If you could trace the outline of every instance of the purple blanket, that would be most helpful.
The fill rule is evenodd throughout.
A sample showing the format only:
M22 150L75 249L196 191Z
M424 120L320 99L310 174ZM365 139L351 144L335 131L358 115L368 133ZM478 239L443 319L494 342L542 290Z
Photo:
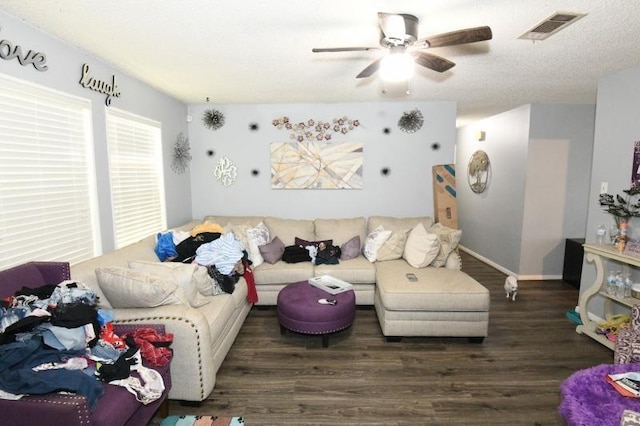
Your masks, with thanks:
M640 412L640 399L621 396L605 379L606 375L635 371L640 372L640 364L603 364L588 369L576 371L560 385L561 397L561 403L559 407L559 412L569 426L588 426L597 425L602 426L612 425L618 426L624 410L627 409Z

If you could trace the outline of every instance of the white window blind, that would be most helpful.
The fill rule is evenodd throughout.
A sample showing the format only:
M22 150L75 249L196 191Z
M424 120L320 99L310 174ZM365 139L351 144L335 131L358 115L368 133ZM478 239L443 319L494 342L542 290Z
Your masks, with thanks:
M165 205L160 123L113 108L107 108L107 137L108 143L115 239L116 248L120 248L140 240L166 228Z
M73 264L95 256L98 251L99 240L95 217L97 213L94 176L90 102L45 88L0 75L0 270L33 260L67 261Z

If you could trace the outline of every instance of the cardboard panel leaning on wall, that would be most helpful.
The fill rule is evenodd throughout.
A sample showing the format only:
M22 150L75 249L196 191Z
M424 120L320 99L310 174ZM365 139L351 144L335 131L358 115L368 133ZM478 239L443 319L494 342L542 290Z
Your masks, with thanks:
M433 215L432 165L452 163L454 154L456 107L455 102L412 102L408 99L404 102L374 103L222 105L206 104L189 106L189 114L192 118L189 129L193 158L191 167L193 211L195 217L202 217L208 214L242 215L261 215L303 219L352 217L378 215L409 216ZM363 188L358 190L346 189L271 189L270 144L277 142L291 142L291 131L273 126L271 122L285 116L293 123L322 120L331 122L335 118L359 119L359 125L345 134L333 132L329 143L354 142L363 143ZM227 187L217 182L213 173L217 163L223 157L229 158L237 169L237 180ZM424 125L414 133L405 133L398 128L398 121L403 113L418 108L424 116ZM202 123L203 112L214 108L224 113L225 125L216 130L207 129ZM389 173L383 174L385 167Z

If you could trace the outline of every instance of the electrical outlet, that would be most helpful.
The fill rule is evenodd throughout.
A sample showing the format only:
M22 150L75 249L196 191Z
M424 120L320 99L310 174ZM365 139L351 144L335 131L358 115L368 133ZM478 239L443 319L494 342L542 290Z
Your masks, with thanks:
M600 193L600 194L607 193L608 191L608 183L606 182L601 182Z

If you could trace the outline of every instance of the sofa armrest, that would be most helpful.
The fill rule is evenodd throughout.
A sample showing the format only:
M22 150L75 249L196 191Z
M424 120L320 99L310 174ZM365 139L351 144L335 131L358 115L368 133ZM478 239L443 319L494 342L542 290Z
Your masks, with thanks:
M63 281L70 279L70 266L68 262L53 262L36 261L32 262L29 262L35 265L42 275L45 281L49 284L57 284Z
M56 284L69 279L70 275L69 263L65 262L29 262L1 271L0 272L0 297L12 296L17 291L24 287L33 288L39 287L48 284Z
M27 395L17 401L0 400L0 411L2 414L3 424L10 424L16 426L29 426L33 425L35 419L46 419L47 425L55 426L82 425L87 425L91 424L90 415L91 413L86 398L82 396L67 394L48 394L46 395Z
M181 305L166 305L153 308L142 308L114 309L114 326L133 325L137 327L141 324L160 324L164 325L166 333L173 333L174 340L171 346L174 352L171 367L171 377L172 387L169 394L170 399L193 401L203 401L213 389L216 370L214 365L212 349L213 345L209 325L204 316L197 309Z

